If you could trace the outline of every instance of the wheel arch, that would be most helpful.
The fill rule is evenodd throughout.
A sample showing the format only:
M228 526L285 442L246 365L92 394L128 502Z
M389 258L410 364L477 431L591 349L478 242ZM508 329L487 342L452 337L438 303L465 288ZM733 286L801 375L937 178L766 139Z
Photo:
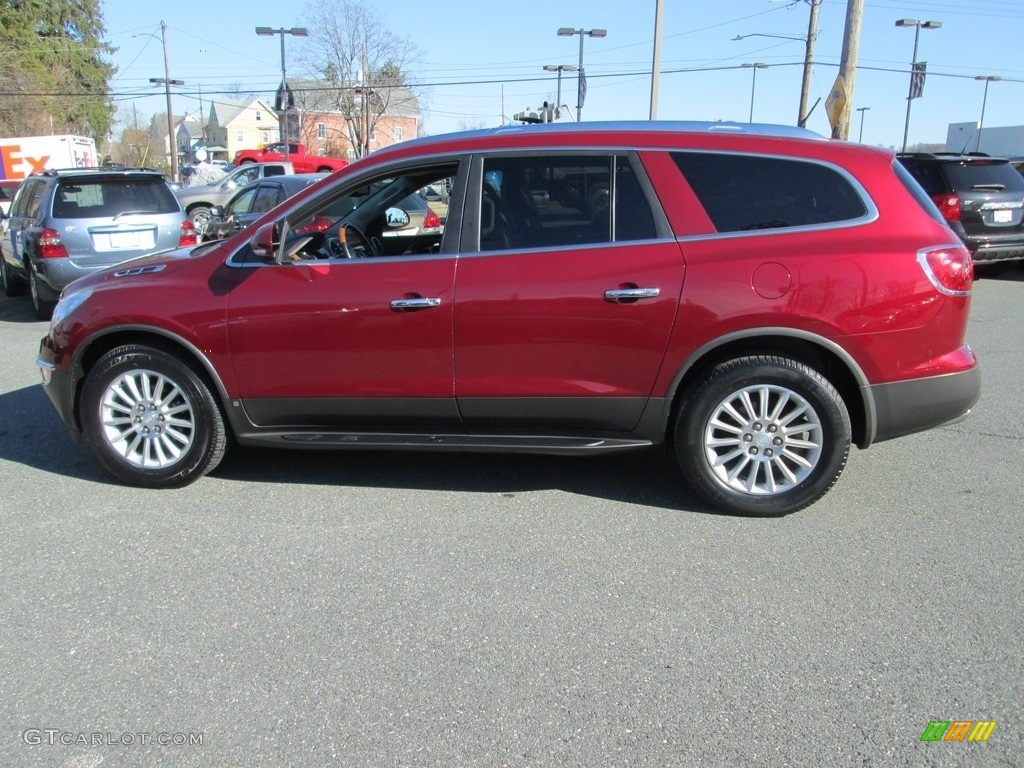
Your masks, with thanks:
M122 327L105 332L90 339L81 345L71 368L73 386L72 399L73 405L72 414L76 429L81 430L81 395L84 381L89 372L106 353L115 348L127 345L146 345L175 356L200 376L215 395L227 424L231 424L229 416L232 410L227 407L230 400L226 387L212 364L203 352L184 338L159 329L143 326L139 327Z
M841 395L850 415L853 442L860 448L867 448L874 440L876 425L876 412L866 375L849 353L833 342L816 334L789 328L759 328L737 332L712 341L695 351L677 372L670 387L670 407L666 414L666 433L671 437L670 429L688 392L702 381L708 372L716 365L737 358L759 355L777 355L798 361L816 370L828 379Z

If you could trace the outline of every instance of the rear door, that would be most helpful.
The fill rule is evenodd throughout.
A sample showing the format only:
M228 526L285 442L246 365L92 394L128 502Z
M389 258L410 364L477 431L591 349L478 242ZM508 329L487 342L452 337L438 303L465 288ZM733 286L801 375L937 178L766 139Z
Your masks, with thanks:
M456 392L460 411L467 427L516 427L539 430L575 429L628 431L637 425L663 360L682 285L684 268L681 254L638 162L624 153L562 152L477 157L471 182L472 202L467 202L462 251L456 278L455 343Z
M23 265L25 248L29 231L36 226L44 193L48 185L41 179L29 179L23 183L14 200L2 230L2 239L0 243L4 259L13 266Z

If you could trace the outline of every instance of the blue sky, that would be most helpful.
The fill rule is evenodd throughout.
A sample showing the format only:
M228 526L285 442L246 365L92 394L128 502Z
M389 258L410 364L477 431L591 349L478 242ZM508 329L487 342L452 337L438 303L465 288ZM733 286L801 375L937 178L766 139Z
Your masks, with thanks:
M518 112L556 98L556 75L542 71L545 64L578 64L579 37L557 37L558 27L607 29L607 38L585 40L584 59L588 80L584 120L648 118L656 0L517 0L516 4L487 0L444 0L440 2L371 2L380 18L399 36L410 38L421 51L420 62L409 75L421 88L425 132L441 133L465 126L496 126ZM913 101L908 143L945 141L947 124L980 119L985 84L974 77L991 74L1003 78L989 85L984 118L985 127L1024 125L1024 58L1021 54L1024 4L1019 0L866 0L853 106L869 109L854 116L849 138L858 139L863 115L863 142L898 147L902 142L915 30L894 26L900 18L942 21L942 29L920 31L918 60L928 62L928 76L923 97ZM806 36L809 4L787 0L664 0L663 39L658 119L747 121L750 112L753 70L740 65L758 62L770 67L756 70L754 121L795 124L804 51L803 41L754 36L734 42L737 35ZM186 82L174 97L174 112L198 112L200 90L207 110L210 97L235 88L270 96L280 81L280 37L257 37L255 26L307 26L303 4L252 0L242 5L184 0L164 7L127 0L103 0L108 42L118 48L111 61L119 68L113 84L122 116L130 117L133 103L146 118L165 109L162 86L151 85L148 78L165 76L159 22L166 21L171 78ZM830 132L824 105L838 70L847 0L822 0L810 104L821 98L807 126L826 135ZM295 68L301 38L287 38L288 76L308 74ZM563 74L563 101L575 110L575 73Z

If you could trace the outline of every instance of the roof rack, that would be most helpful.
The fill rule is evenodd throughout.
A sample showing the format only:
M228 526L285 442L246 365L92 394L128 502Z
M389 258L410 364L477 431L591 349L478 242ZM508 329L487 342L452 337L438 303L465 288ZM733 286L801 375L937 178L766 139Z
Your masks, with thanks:
M96 173L128 171L133 171L155 173L163 173L157 169L146 167L128 167L117 165L113 166L86 166L54 168L48 168L31 174L37 176L56 176L61 174L82 172L91 173Z

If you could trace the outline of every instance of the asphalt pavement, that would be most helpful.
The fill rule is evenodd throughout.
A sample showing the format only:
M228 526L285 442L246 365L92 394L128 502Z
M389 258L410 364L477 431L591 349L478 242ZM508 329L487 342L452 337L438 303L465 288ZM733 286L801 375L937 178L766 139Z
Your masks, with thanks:
M669 461L657 452L594 458L481 455L235 450L214 474L184 489L158 492L119 486L66 434L42 392L33 360L46 325L34 320L26 298L0 300L0 766L11 768L331 766L1024 766L1024 534L1022 530L1024 268L977 282L969 336L983 363L983 400L966 422L853 452L844 477L818 505L782 519L760 520L718 515L684 488ZM996 722L987 742L920 740L933 721Z

